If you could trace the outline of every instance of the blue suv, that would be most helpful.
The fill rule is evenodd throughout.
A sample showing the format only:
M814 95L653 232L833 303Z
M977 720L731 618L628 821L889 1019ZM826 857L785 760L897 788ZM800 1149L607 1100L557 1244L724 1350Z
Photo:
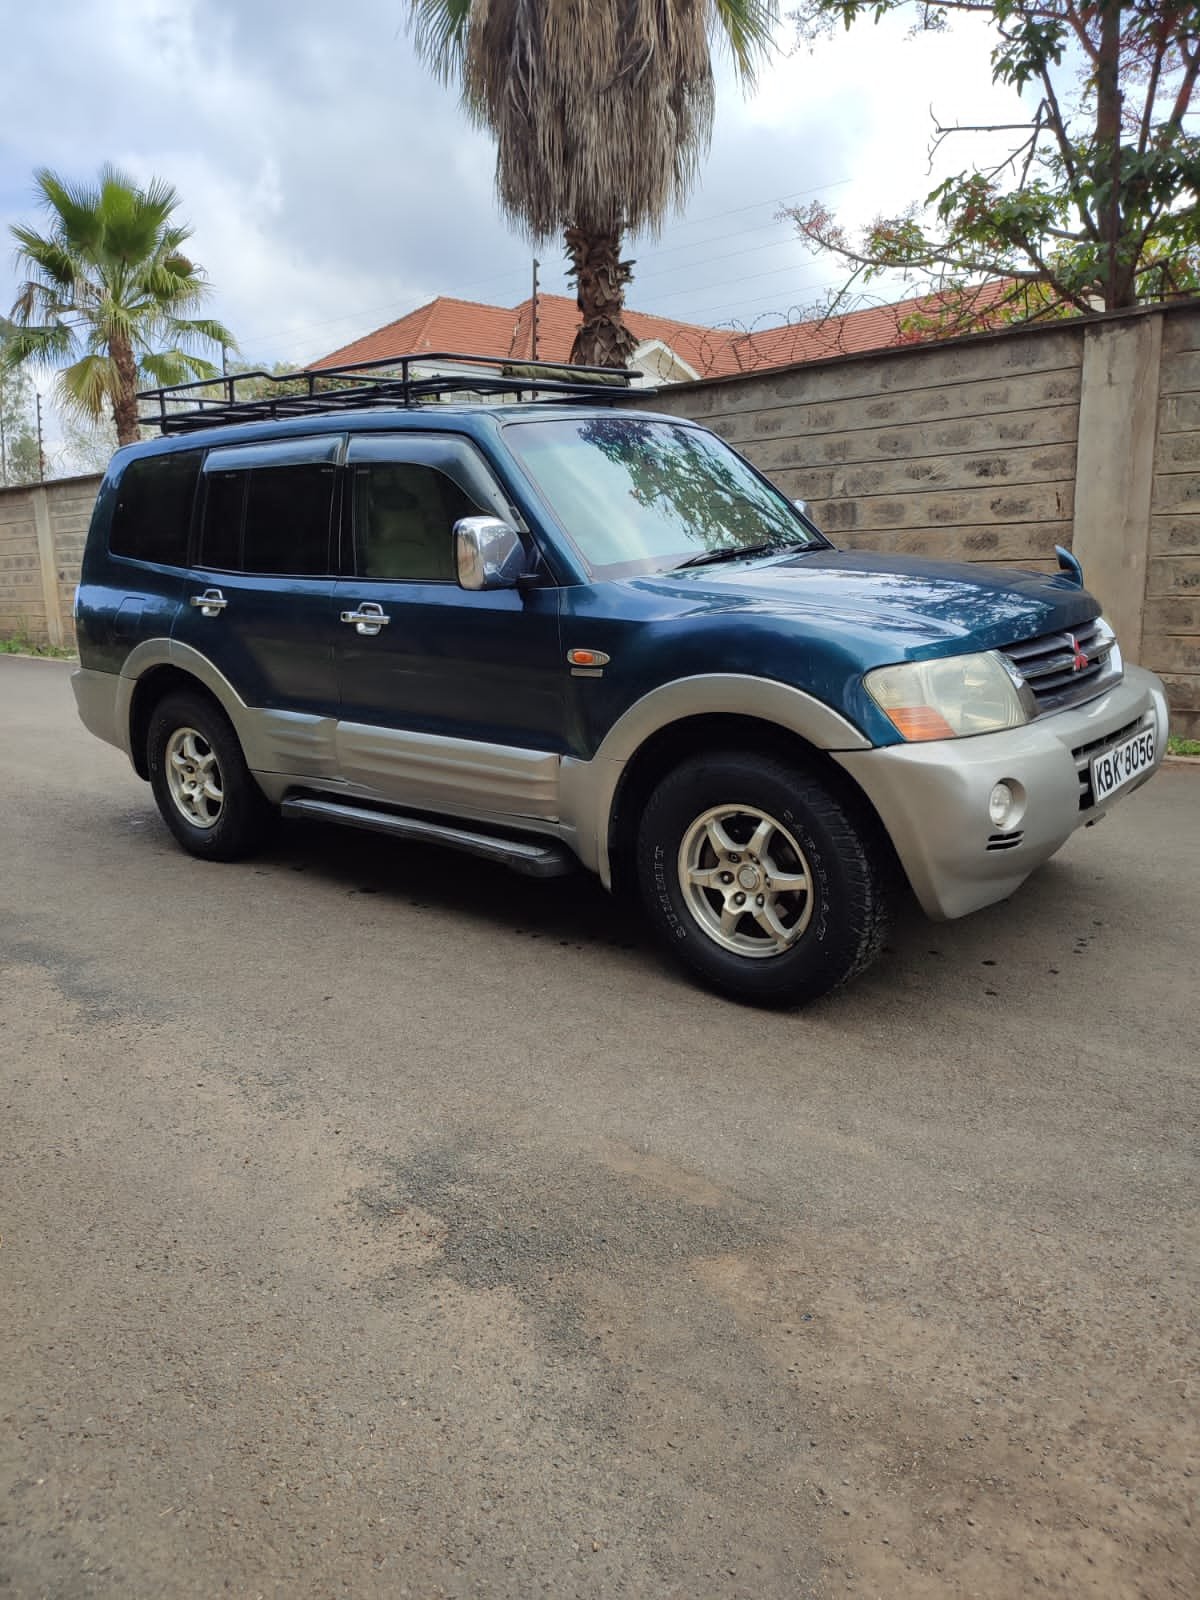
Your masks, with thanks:
M155 392L163 438L119 450L107 472L92 517L75 611L81 664L72 681L84 724L128 753L178 842L195 856L226 861L249 853L274 815L317 818L474 853L539 876L587 867L611 887L634 887L663 943L694 975L724 993L763 1003L803 1003L860 972L881 948L891 889L906 880L929 915L951 919L1008 896L1072 834L1150 776L1166 749L1167 705L1156 677L1128 666L1069 554L1055 576L834 549L799 508L709 430L629 406L629 396L576 370L475 368L467 357L428 357L440 373L346 370L238 395L234 385Z

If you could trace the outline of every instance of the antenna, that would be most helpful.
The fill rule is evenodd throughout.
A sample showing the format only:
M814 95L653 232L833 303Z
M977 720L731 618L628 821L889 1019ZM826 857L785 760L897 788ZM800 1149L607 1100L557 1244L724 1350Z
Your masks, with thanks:
M530 355L532 360L538 360L538 305L539 283L539 269L540 263L537 258L533 258L532 265L532 297L531 320L531 350Z

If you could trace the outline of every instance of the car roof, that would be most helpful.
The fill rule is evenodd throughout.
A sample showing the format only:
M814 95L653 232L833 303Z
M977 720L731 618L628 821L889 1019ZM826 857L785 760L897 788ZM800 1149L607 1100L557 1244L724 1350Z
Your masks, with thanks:
M352 434L407 431L447 431L476 436L495 435L504 425L515 422L567 420L591 420L616 414L630 420L669 422L693 426L688 420L659 413L598 405L529 402L505 405L441 403L422 407L386 407L357 411L333 411L277 420L259 420L186 431L125 446L113 459L125 462L149 455L324 434Z

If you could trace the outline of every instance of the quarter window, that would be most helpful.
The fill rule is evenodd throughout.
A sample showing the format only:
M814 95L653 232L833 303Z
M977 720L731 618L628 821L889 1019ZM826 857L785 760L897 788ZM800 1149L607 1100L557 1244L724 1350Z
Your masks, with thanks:
M109 551L115 555L173 566L186 566L192 508L201 460L200 452L188 451L142 457L131 461L120 477L109 540Z
M449 477L434 468L416 463L370 462L353 467L354 521L359 575L366 578L416 581L455 582L456 572L453 545L453 526L460 518L480 514L480 507Z

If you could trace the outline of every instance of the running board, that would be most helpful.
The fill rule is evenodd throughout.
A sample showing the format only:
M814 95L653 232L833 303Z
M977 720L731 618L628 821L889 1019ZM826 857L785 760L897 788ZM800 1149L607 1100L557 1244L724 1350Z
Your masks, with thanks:
M428 843L453 849L492 861L528 876L543 878L566 875L574 869L574 858L563 846L547 841L534 842L493 835L409 815L402 815L337 801L305 797L290 797L283 800L281 810L285 817L330 822L384 834L400 839Z

